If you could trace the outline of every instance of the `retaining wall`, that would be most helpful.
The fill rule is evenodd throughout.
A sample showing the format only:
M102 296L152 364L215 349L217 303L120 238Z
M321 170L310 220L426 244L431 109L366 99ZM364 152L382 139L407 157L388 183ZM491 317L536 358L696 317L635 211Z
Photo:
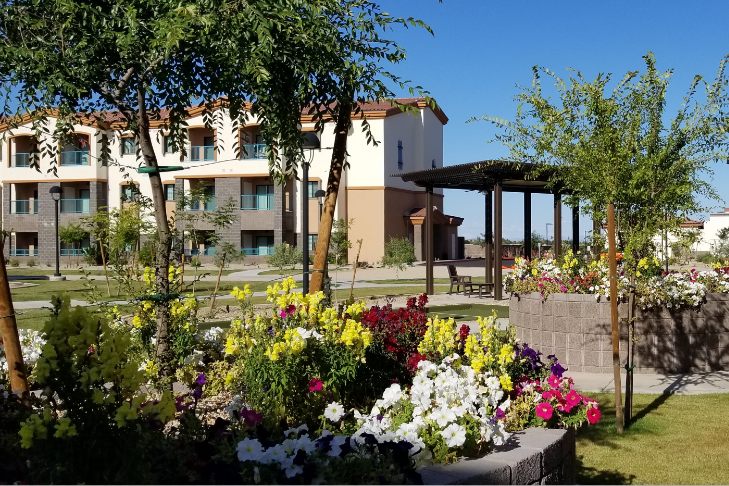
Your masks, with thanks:
M479 459L466 459L453 464L424 467L419 471L425 484L574 484L576 466L575 435L573 430L531 428L514 434L508 443L495 451Z
M555 354L566 367L573 371L612 373L612 352L610 306L606 299L598 302L594 295L582 294L550 294L545 301L539 293L511 295L509 321L516 328L517 337L545 355ZM640 373L678 373L729 370L729 294L708 294L705 303L698 308L636 310L635 372ZM627 349L627 329L624 319L621 323L621 363L625 364ZM618 309L621 319L627 318L627 305L621 302Z

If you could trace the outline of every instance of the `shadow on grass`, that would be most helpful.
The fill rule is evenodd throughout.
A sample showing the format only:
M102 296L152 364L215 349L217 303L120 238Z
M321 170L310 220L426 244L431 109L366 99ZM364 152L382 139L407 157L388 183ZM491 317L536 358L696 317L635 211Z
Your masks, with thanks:
M583 465L582 458L578 455L577 462L577 475L576 480L577 484L632 484L636 478L633 474L627 475L615 470L601 470Z

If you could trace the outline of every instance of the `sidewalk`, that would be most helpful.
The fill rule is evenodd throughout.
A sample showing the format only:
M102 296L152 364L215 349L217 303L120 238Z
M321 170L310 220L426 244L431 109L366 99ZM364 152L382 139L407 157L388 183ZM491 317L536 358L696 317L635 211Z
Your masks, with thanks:
M696 394L729 393L729 371L718 371L714 372L668 375L656 374L634 374L634 393L659 394ZM596 392L611 392L614 390L613 373L596 373L572 372L568 370L566 375L573 377L578 388L583 391ZM621 386L625 391L625 372L623 371L621 379Z

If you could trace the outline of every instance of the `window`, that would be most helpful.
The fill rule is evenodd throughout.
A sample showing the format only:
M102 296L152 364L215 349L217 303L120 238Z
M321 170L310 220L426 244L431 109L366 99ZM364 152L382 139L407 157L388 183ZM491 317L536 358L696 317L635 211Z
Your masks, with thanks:
M307 190L308 198L314 198L316 197L315 193L319 190L320 186L320 182L318 181L308 181L307 184Z
M128 184L121 187L121 202L130 202L134 200L136 195L140 193L139 192L136 186L132 184Z
M318 238L318 234L309 234L308 237L308 241L309 249L311 250L315 249Z
M172 137L168 135L167 135L163 137L163 152L164 154L173 153L176 151L175 150L172 143Z
M435 159L432 159L432 163L431 165L433 169L437 168L437 164Z
M130 137L126 137L121 139L121 156L128 155L136 155L136 146L135 139Z
M168 201L174 201L175 199L175 184L165 184L164 186L165 200Z
M403 145L402 140L398 140L398 146L397 144L398 154L398 160L397 162L398 166L398 170L402 170L404 166L403 157Z

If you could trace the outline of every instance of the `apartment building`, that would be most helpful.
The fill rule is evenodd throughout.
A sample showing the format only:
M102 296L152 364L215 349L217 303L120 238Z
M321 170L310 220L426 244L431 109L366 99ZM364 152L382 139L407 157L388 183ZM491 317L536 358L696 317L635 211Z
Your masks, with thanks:
M275 184L269 175L266 144L254 117L236 129L226 110L221 106L213 114L215 128L205 127L202 107L188 110L188 137L185 157L172 148L161 121L152 124L152 136L160 165L181 165L184 170L162 173L169 215L176 211L181 194L192 192L205 195L186 209L200 213L233 203L237 213L234 224L221 231L220 239L239 247L248 261L265 259L276 244L283 242L299 245L308 237L313 249L318 235L320 200L314 194L326 185L334 137L332 124L327 124L318 136L320 148L305 151L305 156L311 161L308 181L289 180L283 185ZM108 123L91 122L74 125L75 139L57 150L57 175L47 173L51 155L37 153L36 147L47 145L51 140L36 140L29 125L5 130L0 152L0 187L2 191L2 228L11 235L5 246L6 258L33 259L40 264L52 264L55 257L55 203L48 191L54 186L61 186L60 226L105 209L118 207L138 193L151 197L148 176L135 170L140 164L136 143L110 115ZM449 121L440 109L433 110L420 98L398 100L418 108L416 113L405 113L388 103L366 103L362 107L378 145L368 144L359 118L355 120L348 139L348 168L344 171L335 217L351 220L350 241L363 240L360 260L373 263L381 259L386 241L392 237L407 236L419 250L423 245L422 220L425 195L424 190L391 175L401 172L441 167L443 163L443 126ZM451 217L436 220L436 258L455 258L458 218ZM211 258L216 249L206 242L205 233L215 231L203 218L193 218L200 238L185 242L185 253ZM103 136L108 138L112 161L108 166L99 163ZM302 227L301 192L306 193L310 217L308 229ZM314 132L314 124L310 116L301 117L302 132ZM87 240L79 248L61 248L61 256L70 256L91 245ZM435 191L436 205L442 213L442 192ZM32 157L38 157L41 171L30 168ZM354 261L356 251L354 247L348 256ZM52 131L55 120L51 118L49 127Z

